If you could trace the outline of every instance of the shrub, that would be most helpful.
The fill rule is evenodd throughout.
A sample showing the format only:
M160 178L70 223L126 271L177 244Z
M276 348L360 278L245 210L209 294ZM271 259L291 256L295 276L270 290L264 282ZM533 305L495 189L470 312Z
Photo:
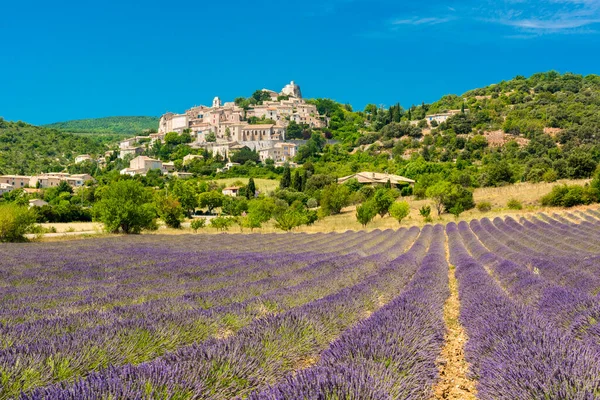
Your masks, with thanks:
M410 186L406 186L401 189L401 196L404 197L411 196L413 193L413 188Z
M318 207L318 203L316 199L312 198L310 198L307 202L307 204L306 204L309 209Z
M487 212L491 211L492 207L491 203L487 201L481 201L483 202L479 202L476 207L481 212Z
M541 199L541 203L545 206L568 207L572 207L578 205L584 205L593 203L598 201L598 193L592 186L566 185L560 185L553 187L552 191Z
M220 231L226 231L235 223L235 219L226 217L217 217L212 219L211 220L211 226L215 228Z
M389 208L395 201L397 197L398 192L392 189L378 188L372 200L375 207L376 211L382 218L389 213Z
M507 203L507 207L512 210L522 210L523 208L522 202L516 199L512 198Z
M277 228L287 232L290 231L296 227L302 225L303 221L303 218L300 212L292 208L289 208L275 217L276 224L275 225Z
M431 206L427 205L423 206L419 209L419 211L420 215L424 218L425 222L432 222L431 213Z
M35 213L26 207L13 204L0 205L0 242L21 242L26 240L24 235L33 229L36 219Z
M403 201L404 202L397 202L391 205L389 209L389 212L392 217L397 220L401 224L403 219L407 217L410 213L410 207L408 203Z
M372 221L372 220L377 214L377 210L375 205L373 201L368 201L357 207L356 214L357 221L361 223L364 228L367 224Z
M191 228L196 232L200 229L204 228L206 225L206 219L202 218L195 218L191 223Z

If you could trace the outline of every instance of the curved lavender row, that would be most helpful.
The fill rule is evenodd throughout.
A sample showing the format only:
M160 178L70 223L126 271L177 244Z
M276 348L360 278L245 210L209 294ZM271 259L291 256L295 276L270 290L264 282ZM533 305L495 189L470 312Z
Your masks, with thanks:
M588 292L593 292L598 286L596 279L588 273L572 268L565 268L565 262L578 266L578 261L565 258L550 257L545 257L540 253L536 253L531 249L527 252L519 252L506 245L505 241L510 244L516 242L510 236L496 228L493 225L489 220L485 219L480 221L471 221L470 225L472 230L483 244L492 252L502 254L504 258L512 261L520 265L529 266L543 277L567 287L585 287Z
M505 224L516 230L521 232L530 239L533 245L539 247L539 243L548 246L558 254L573 253L579 253L596 254L593 249L597 249L598 241L588 235L582 234L577 228L558 225L552 225L539 219L529 220L523 220L519 223L508 216L504 221ZM572 239L565 244L563 234Z
M399 283L395 278L398 266L393 262L369 277L359 279L361 283L281 314L263 318L238 331L235 335L223 340L210 340L200 345L186 347L148 364L144 364L141 368L149 368L149 364L160 363L165 366L157 379L170 382L188 382L196 388L194 398L225 398L247 394L260 387L272 383L317 355L339 333L362 318L365 312L377 307L376 299L383 293L388 295L398 290ZM104 398L132 385L136 385L141 376L129 367L109 369L92 375L71 385L60 385L38 389L23 398ZM425 228L409 252L414 258L419 259L431 238L431 228ZM147 390L141 389L133 398L144 397ZM155 380L146 380L152 388L155 384ZM176 385L171 385L167 390L177 391ZM105 383L108 379L112 383L109 389Z
M538 252L534 255L547 261L541 265L545 267L553 265L553 274L544 276L562 285L578 289L583 289L591 293L600 290L600 255L596 252L585 251L572 247L570 252L565 249L569 248L554 238L559 237L573 237L570 232L550 232L546 229L541 229L540 240L557 249L552 252L548 250ZM495 219L494 223L497 227L504 235L513 236L515 231L515 226L517 226L525 232L525 236L531 236L527 230L531 230L531 227L524 227L511 219L507 219L506 223L499 219ZM532 251L540 248L531 246ZM558 250L558 248L564 248L564 250Z
M465 349L467 360L472 365L472 373L478 381L478 397L484 400L521 399L595 399L600 389L600 366L598 361L600 354L575 342L570 335L555 330L528 307L511 301L495 283L482 266L469 255L462 242L456 224L451 223L446 228L449 240L451 262L456 268L461 304L460 320L469 336Z
M340 258L335 262L317 262L309 268L304 269L313 279L296 286L296 290L286 287L267 293L261 298L249 299L243 303L235 303L230 306L217 308L210 310L192 310L178 314L164 315L160 313L154 315L153 310L149 308L143 317L132 320L118 321L116 324L78 333L75 337L71 334L66 342L59 337L57 341L51 341L44 344L37 343L35 348L25 347L0 354L0 361L9 366L17 365L18 371L12 371L14 377L19 376L19 371L25 371L31 365L19 358L19 354L27 353L27 360L39 364L37 369L46 373L45 380L49 379L46 360L51 356L60 361L82 354L88 355L86 363L79 359L74 375L66 375L62 379L80 375L98 365L119 364L126 362L139 362L159 355L163 352L193 341L202 340L219 332L232 332L268 312L281 311L306 301L310 301L344 287L345 284L353 284L361 280L365 273L371 273L376 266L368 257L362 260L355 255ZM115 346L136 342L141 330L145 341L149 342L141 353L134 351L120 351ZM89 354L86 350L86 343L93 343L95 349L112 349L106 354ZM396 235L396 244L412 240L411 235ZM231 296L239 296L240 288L232 288ZM115 343L115 331L124 337ZM339 267L332 269L328 264L338 263ZM16 387L10 386L5 390L14 391ZM352 262L358 262L363 264L353 266ZM182 339L174 342L173 338ZM125 353L130 359L124 358ZM14 364L20 359L20 363Z
M571 223L567 220L557 214L554 214L551 216L542 213L538 216L534 218L534 223L537 222L537 218L542 220L552 227L558 227L566 229L576 233L587 242L590 247L600 250L600 243L595 244L596 240L592 240L599 232L587 228L581 225Z
M478 262L485 266L511 297L519 302L529 306L553 324L559 330L563 330L576 337L584 340L589 345L600 349L600 301L580 290L570 290L554 284L543 279L527 268L488 251L482 245L466 223L461 222L458 227L459 233L466 248Z
M421 265L403 292L399 296L365 320L345 332L324 351L318 364L297 374L287 376L284 382L261 392L256 392L249 396L250 400L319 399L330 398L356 399L367 398L394 399L398 398L429 399L432 395L432 387L438 376L436 361L444 341L445 326L443 315L443 306L449 294L444 229L440 224L434 228L434 235L431 246Z

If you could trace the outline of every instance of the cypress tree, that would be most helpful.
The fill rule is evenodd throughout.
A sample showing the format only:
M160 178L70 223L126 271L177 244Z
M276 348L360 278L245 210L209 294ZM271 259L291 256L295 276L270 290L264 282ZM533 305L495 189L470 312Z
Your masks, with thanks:
M249 180L246 190L246 195L247 199L251 199L254 198L256 190L254 179L251 177Z
M303 182L302 177L300 174L300 170L296 169L293 176L292 181L292 188L299 192L302 191Z
M282 178L280 182L280 188L282 189L289 188L291 185L291 171L289 166L286 166L284 170Z

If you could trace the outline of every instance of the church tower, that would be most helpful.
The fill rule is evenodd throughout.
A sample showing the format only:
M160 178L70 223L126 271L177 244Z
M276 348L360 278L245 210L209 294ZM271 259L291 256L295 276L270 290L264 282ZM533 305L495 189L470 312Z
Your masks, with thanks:
M218 96L214 98L212 106L214 108L220 108L221 106L221 101L219 97Z

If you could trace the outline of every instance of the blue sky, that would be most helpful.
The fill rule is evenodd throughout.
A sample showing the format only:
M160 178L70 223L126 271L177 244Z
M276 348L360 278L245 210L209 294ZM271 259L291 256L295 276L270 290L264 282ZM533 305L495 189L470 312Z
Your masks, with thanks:
M2 5L0 23L0 115L9 120L20 120L40 124L73 119L120 115L160 115L167 111L181 112L195 104L209 104L216 94L226 101L238 96L249 96L255 89L266 88L278 90L292 79L300 84L305 97L328 97L361 109L368 103L388 105L400 102L403 106L434 101L444 94L457 93L521 75L550 70L587 74L600 72L600 0L562 0L528 1L519 0L471 1L306 0L299 2L269 1L155 1L106 0L100 2L72 1L5 0Z

